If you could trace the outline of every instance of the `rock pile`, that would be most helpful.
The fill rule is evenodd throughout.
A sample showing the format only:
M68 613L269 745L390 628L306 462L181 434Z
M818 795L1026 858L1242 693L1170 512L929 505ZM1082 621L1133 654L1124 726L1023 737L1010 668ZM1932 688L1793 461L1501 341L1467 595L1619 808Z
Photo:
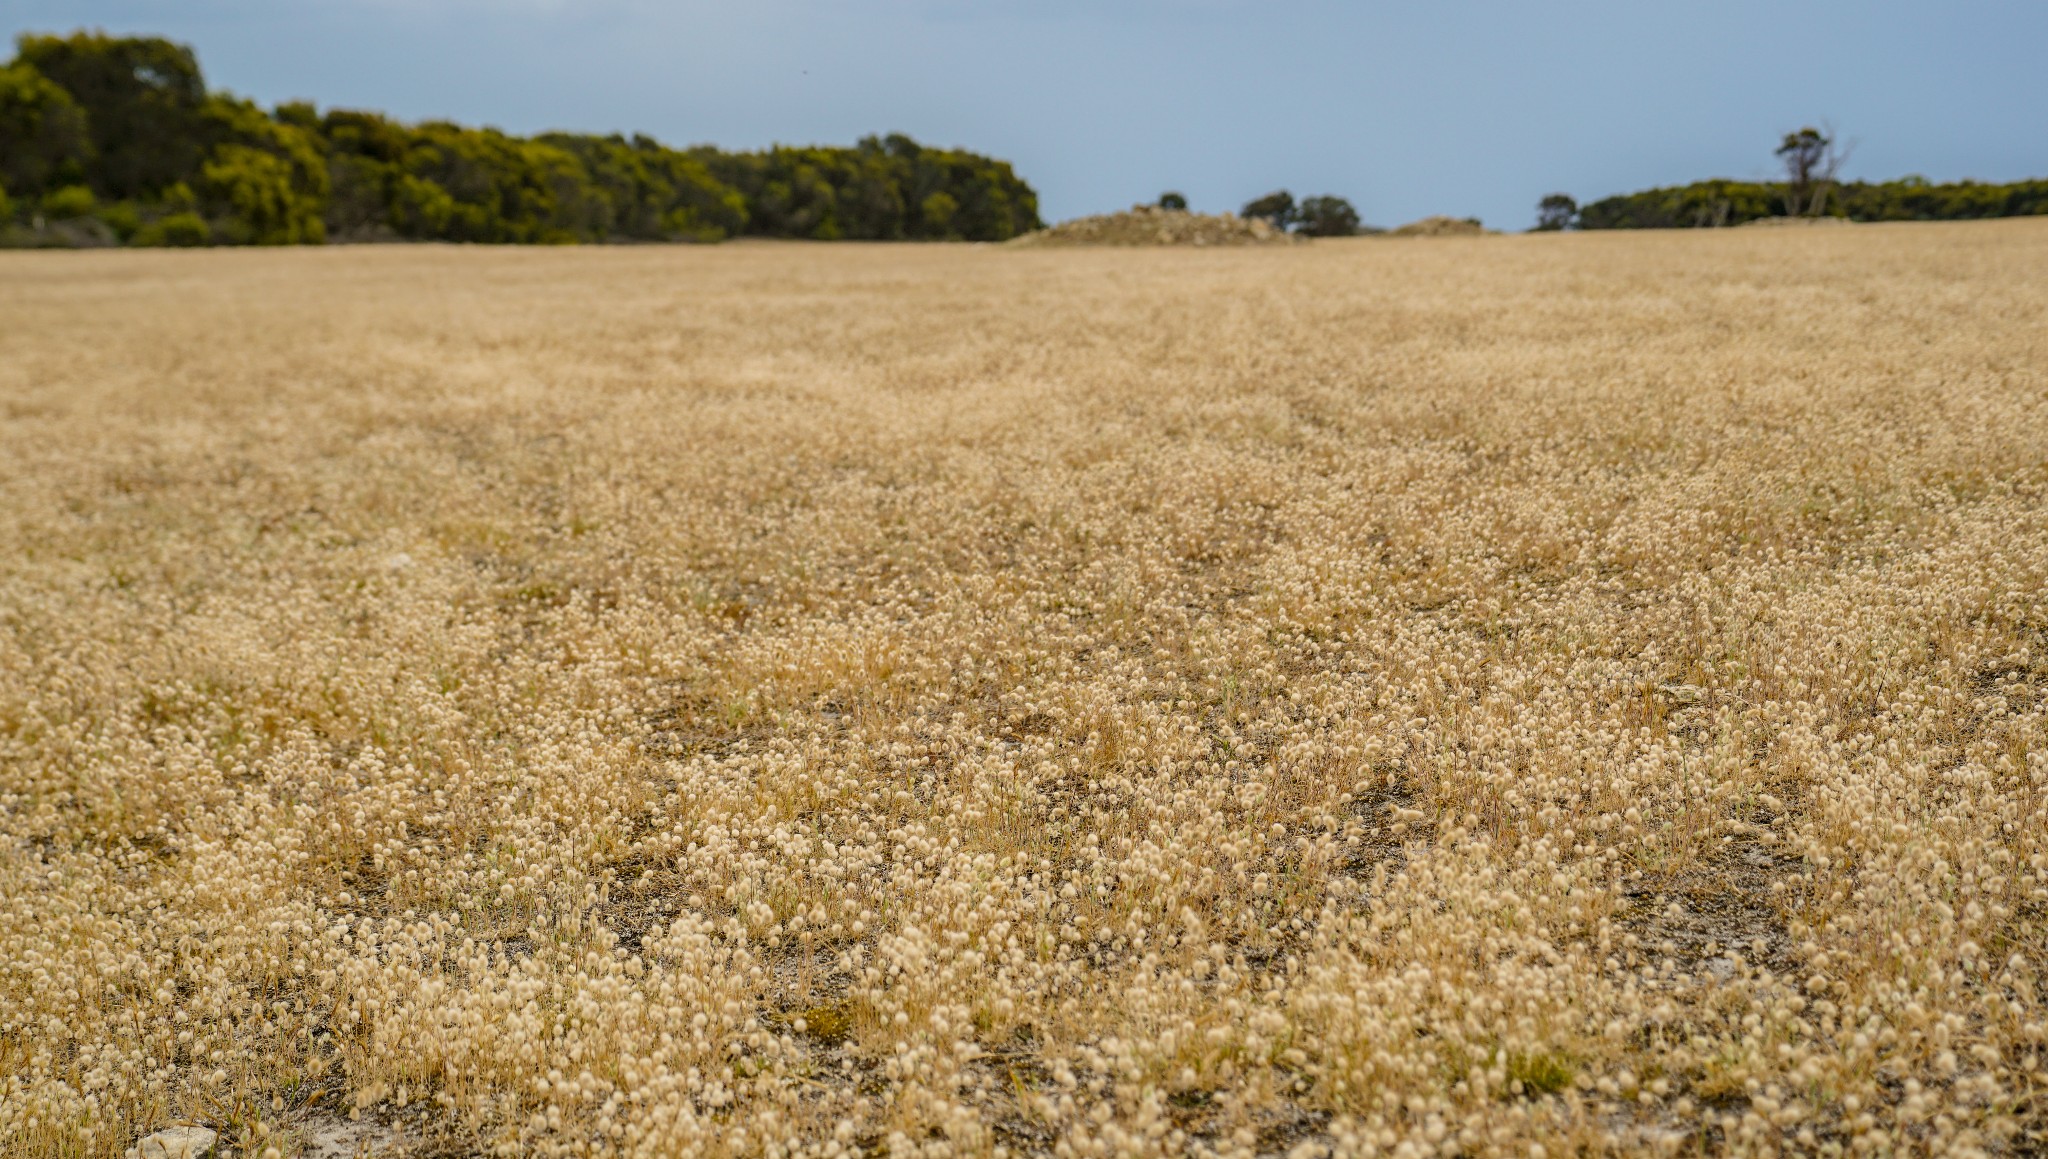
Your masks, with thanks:
M1439 215L1425 218L1399 227L1391 231L1388 236L1401 237L1477 236L1487 233L1479 220L1468 218L1463 219Z
M176 1126L153 1133L142 1140L134 1153L141 1159L200 1159L211 1152L218 1138L217 1133L204 1127L192 1126Z
M1226 246L1294 243L1298 239L1261 218L1242 218L1233 214L1207 215L1140 204L1125 212L1078 218L1016 238L1008 244L1027 247L1054 246Z

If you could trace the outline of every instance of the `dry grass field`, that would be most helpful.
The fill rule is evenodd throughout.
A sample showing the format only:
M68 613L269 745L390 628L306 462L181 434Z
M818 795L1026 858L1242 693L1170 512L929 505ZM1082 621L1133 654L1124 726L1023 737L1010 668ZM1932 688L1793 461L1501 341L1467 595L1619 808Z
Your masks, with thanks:
M1229 252L782 245L576 250L361 249L0 255L0 1143L5 1155L120 1156L154 1127L202 1122L238 1157L377 1146L422 1155L2028 1155L2048 1142L2048 221L1340 243Z

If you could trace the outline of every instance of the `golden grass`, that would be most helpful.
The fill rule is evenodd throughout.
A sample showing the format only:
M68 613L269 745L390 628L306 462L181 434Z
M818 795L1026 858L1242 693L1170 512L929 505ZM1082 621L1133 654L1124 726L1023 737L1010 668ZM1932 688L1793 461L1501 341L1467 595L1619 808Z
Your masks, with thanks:
M236 1154L283 1154L356 1114L433 1154L2022 1154L2048 1146L2048 221L1970 225L1325 243L1270 251L1020 252L993 248L775 245L615 250L393 249L0 255L0 1152L118 1156L149 1128L184 1119L220 1128Z

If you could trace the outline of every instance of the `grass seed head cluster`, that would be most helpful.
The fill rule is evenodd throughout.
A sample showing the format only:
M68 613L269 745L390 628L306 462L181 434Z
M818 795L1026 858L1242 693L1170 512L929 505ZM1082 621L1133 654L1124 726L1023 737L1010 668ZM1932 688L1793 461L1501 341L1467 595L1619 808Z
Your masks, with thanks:
M379 1125L431 1149L509 1155L1129 1155L2024 1154L2048 1139L2048 229L2014 224L1333 243L1277 250L1029 253L944 247L15 255L0 260L0 1152L117 1157L158 1125L205 1122L239 1155L290 1155L336 1124Z

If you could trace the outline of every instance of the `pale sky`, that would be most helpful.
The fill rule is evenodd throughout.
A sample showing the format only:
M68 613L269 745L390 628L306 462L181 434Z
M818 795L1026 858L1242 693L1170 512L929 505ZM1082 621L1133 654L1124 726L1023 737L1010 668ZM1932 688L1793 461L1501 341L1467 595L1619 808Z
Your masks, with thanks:
M929 144L958 145L1011 160L1039 192L1047 220L1115 209L1177 188L1200 210L1230 209L1272 188L1349 197L1369 224L1392 225L1434 213L1481 217L1492 227L1525 228L1541 195L1562 190L1582 199L1702 177L1768 177L1777 138L1804 123L1830 122L1855 145L1847 176L2005 180L2048 175L2048 123L2043 114L2048 5L2040 0L1723 1L1710 5L1618 0L1453 0L1398 4L1217 0L870 0L736 0L730 3L531 0L6 0L0 31L67 31L80 27L165 35L195 46L210 83L270 104L288 99L531 131L643 132L675 145L849 144L864 133L903 131Z

